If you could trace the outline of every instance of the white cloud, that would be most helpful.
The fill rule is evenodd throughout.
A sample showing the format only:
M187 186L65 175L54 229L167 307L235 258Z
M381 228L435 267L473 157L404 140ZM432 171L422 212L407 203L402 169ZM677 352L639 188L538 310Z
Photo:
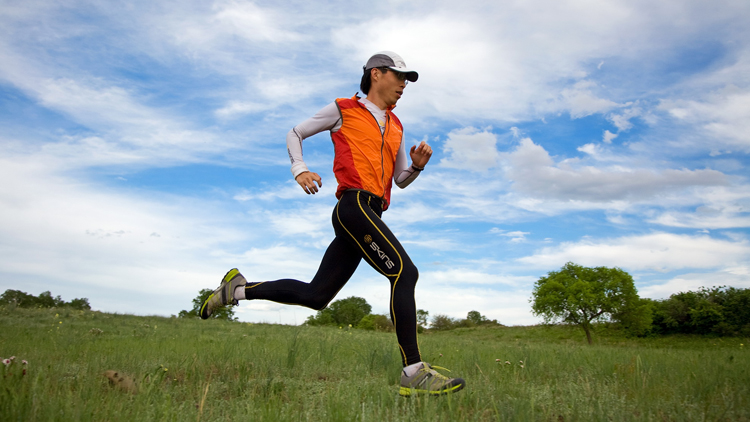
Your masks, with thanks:
M622 113L618 114L616 113L612 113L607 116L607 119L611 121L617 128L618 132L624 132L629 130L633 127L633 123L631 121L633 118L641 116L643 112L641 108L635 106L631 106L624 109Z
M726 286L745 289L750 288L750 267L746 266L734 267L715 272L695 273L686 273L662 283L655 283L639 288L639 296L655 299L666 299L671 295L676 293L690 291L696 291L703 287L709 288L713 287Z
M273 189L261 190L257 189L253 190L243 189L234 195L233 199L242 202L257 200L269 201L291 199L299 197L302 191L298 184L294 183L288 183L280 187L274 187Z
M586 82L563 93L558 81L568 78L580 80L587 76L580 60L603 53L616 38L603 35L579 44L575 39L589 31L612 30L591 27L597 19L579 19L578 31L556 31L560 18L545 8L526 15L523 10L510 10L505 4L500 11L487 10L481 15L456 4L444 4L440 7L430 6L434 12L416 17L379 17L374 20L342 28L334 32L334 43L352 51L351 57L365 57L384 48L391 49L402 55L410 66L423 72L419 82L409 86L401 109L406 111L405 116L416 121L426 116L449 114L470 122L489 118L507 122L527 118L538 110L550 112L569 110L577 116L609 110L615 103L597 97L588 89L594 83ZM588 11L587 15L610 11L601 9ZM516 13L530 20L520 21L513 17ZM566 17L576 20L576 13L571 11ZM525 9L524 5L515 5L519 9Z
M595 82L583 80L578 82L571 88L562 89L562 95L572 117L575 118L582 118L597 113L605 113L620 105L612 101L600 98L593 92L596 87Z
M431 318L440 313L455 318L466 318L469 311L475 310L490 319L496 319L499 323L507 325L528 325L537 324L540 320L532 315L529 300L531 296L531 291L521 290L501 291L477 287L461 287L433 289L431 283L425 283L419 282L417 286L417 308L429 310Z
M743 89L729 85L725 90L712 93L708 98L701 100L666 100L662 102L661 107L666 110L675 118L689 125L699 127L703 136L698 142L705 145L709 145L711 149L722 149L726 152L737 151L750 152L750 122L747 118L750 113L750 86Z
M80 75L80 79L47 75L57 72L35 59L28 59L14 52L6 52L5 57L10 60L9 66L0 69L0 77L21 90L41 106L66 116L86 129L82 134L57 131L52 141L41 144L28 142L16 148L24 153L37 153L45 160L55 161L55 166L74 167L132 164L163 165L178 162L192 162L204 160L207 155L219 153L232 147L231 143L217 137L212 132L196 128L181 117L165 109L148 105L145 96L132 89L126 89L102 78Z
M608 130L605 130L603 137L603 142L609 144L611 143L613 139L614 139L619 135L613 133Z
M220 258L209 256L227 244L244 241L245 236L228 227L216 205L200 200L200 206L187 198L174 197L157 200L121 192L106 192L95 185L85 184L53 173L42 165L1 160L0 174L5 182L0 187L0 214L4 223L0 226L0 250L4 256L0 269L7 288L21 288L13 280L34 278L43 285L23 284L27 290L54 290L55 285L76 285L96 308L107 302L111 310L136 312L151 309L151 313L176 313L183 304L169 300L174 289L194 293L216 279L211 273L227 264ZM143 297L143 303L118 304L106 295L115 295L119 291L134 297Z
M656 217L648 221L652 223L670 227L691 228L714 229L745 228L750 227L750 216L744 215L737 215L737 213L705 207L700 207L693 213L672 211L661 213Z
M541 321L532 315L529 300L531 296L531 286L534 280L527 277L499 276L483 272L473 272L467 275L462 269L449 269L444 271L422 270L415 291L416 308L428 311L431 318L438 314L443 314L455 318L466 318L469 311L476 310L490 319L496 319L501 323L507 325L531 325ZM338 295L337 299L354 295L365 298L372 305L374 313L388 314L389 292L387 279L377 276L365 275L360 281L348 284ZM496 284L483 283L484 280L496 282ZM367 267L368 272L373 271Z
M244 38L252 42L259 42L286 43L299 41L304 38L301 34L287 29L293 21L287 14L278 9L262 8L251 2L232 0L218 1L213 4L214 13L213 20L217 23L216 27Z
M331 213L332 207L328 204L305 204L303 209L287 209L268 211L265 212L265 217L258 220L266 221L278 233L283 236L291 236L298 239L311 237L331 240ZM303 193L299 192L298 197Z
M654 233L646 235L594 240L585 239L578 242L564 242L557 246L544 248L530 256L519 259L520 262L545 268L560 267L568 261L587 266L598 266L619 267L629 271L641 271L645 270L668 271L690 269L708 269L725 268L738 265L746 265L750 254L750 244L747 240L735 241L720 240L707 236L691 236L666 233Z
M720 187L697 191L699 205L692 212L677 210L666 210L655 215L648 219L649 222L671 227L707 229L719 229L742 228L750 227L750 217L747 210L750 205L750 188L744 185L728 187Z
M323 251L315 249L280 244L263 247L253 247L234 257L238 269L251 281L256 280L273 280L281 278L293 278L307 281L311 280L323 255Z
M587 154L593 158L600 159L602 151L602 147L596 144L586 144L576 149L579 151Z
M606 168L587 166L576 166L576 160L568 160L555 164L545 149L528 138L523 138L517 148L506 155L507 166L506 175L514 181L514 189L530 196L564 200L578 200L594 202L620 200L643 200L665 191L700 186L720 186L728 184L724 174L714 170L677 170L669 169L658 171L617 166ZM590 153L595 152L592 146L583 150Z
M215 111L217 116L227 119L236 117L247 114L258 113L269 109L268 105L266 104L254 102L236 101L230 101L227 105Z
M499 153L497 149L497 138L495 134L486 129L481 131L472 127L457 129L452 131L447 135L447 139L444 144L444 150L447 157L441 160L440 164L447 167L467 170L472 171L485 171L496 166L499 157Z
M500 236L506 237L510 237L510 243L519 243L525 241L528 234L530 234L529 232L515 231L505 232L507 231L496 228L491 228L490 233L496 234Z

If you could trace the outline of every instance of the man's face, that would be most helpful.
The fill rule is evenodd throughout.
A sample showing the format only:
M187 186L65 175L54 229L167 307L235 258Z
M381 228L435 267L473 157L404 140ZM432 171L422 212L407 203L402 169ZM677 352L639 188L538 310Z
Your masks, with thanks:
M388 69L384 73L380 69L376 69L372 76L372 83L371 90L376 90L379 97L385 102L387 106L394 106L403 94L406 84L405 74Z

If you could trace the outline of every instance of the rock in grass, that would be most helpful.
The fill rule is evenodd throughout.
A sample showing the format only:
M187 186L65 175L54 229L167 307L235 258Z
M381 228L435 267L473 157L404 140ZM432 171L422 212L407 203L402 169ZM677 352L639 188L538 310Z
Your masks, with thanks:
M104 376L109 379L109 384L122 390L132 393L137 393L137 386L134 380L130 377L117 371L112 370L104 371Z

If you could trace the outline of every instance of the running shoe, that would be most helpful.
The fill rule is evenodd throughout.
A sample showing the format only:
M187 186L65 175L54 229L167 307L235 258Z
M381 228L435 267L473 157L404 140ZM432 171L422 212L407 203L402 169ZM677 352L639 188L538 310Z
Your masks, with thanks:
M445 368L435 366L435 368L426 363L421 361L421 367L411 376L407 376L406 372L402 370L401 381L401 385L399 394L403 396L408 396L420 394L439 395L450 393L460 390L465 387L465 381L461 378L449 378L437 372L434 368L450 371Z
M237 287L246 285L246 279L240 273L238 269L234 268L227 272L220 285L203 303L200 310L200 317L207 320L215 310L228 305L238 305L238 301L234 297L234 292Z

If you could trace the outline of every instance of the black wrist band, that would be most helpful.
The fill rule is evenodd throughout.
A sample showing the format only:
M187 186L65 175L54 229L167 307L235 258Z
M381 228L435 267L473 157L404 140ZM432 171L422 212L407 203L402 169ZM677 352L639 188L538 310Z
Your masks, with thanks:
M424 168L420 168L415 166L415 165L412 164L411 167L416 171L420 172L424 170Z

